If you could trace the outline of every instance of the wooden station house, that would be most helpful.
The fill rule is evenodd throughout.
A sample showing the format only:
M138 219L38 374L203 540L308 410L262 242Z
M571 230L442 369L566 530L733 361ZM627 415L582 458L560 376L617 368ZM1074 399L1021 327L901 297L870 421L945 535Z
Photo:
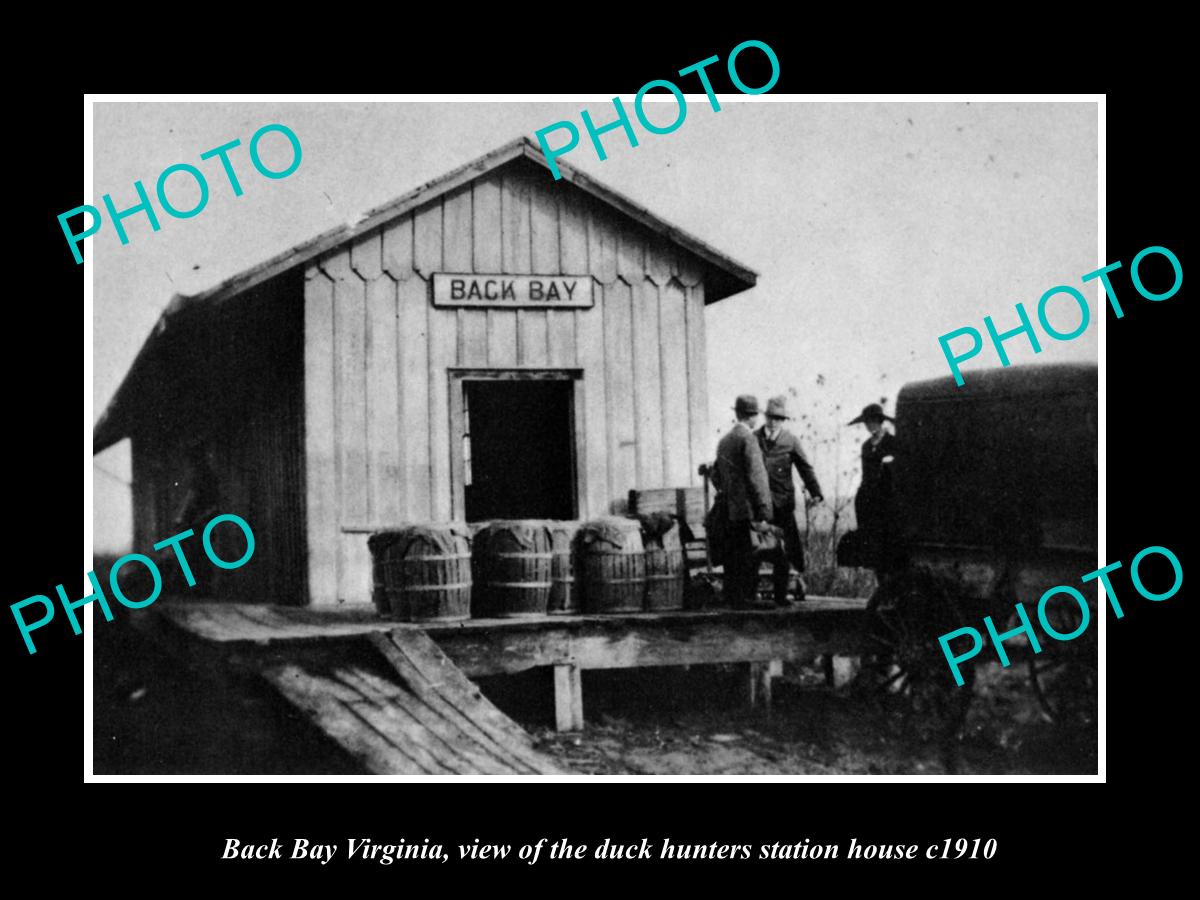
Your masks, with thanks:
M173 297L93 432L97 454L127 436L132 442L134 547L140 551L177 532L176 516L196 476L190 459L207 457L222 512L241 514L257 535L256 559L206 585L224 603L198 603L203 581L185 603L155 605L193 638L230 646L298 636L380 636L397 625L378 618L371 604L370 534L411 523L517 518L582 519L625 512L630 490L694 486L716 443L708 427L705 306L755 286L755 272L561 161L562 180L554 181L538 145L523 138L198 295ZM556 617L543 623L512 622L424 629L469 677L554 665L559 727L582 725L579 668L796 658L795 637L746 614L698 623L697 640L671 629L660 648L638 659L628 653L629 616L583 625L589 617ZM297 704L324 709L313 683L296 695L297 673L274 675ZM367 752L371 771L397 771L385 747ZM429 644L413 654L441 659Z
M261 559L223 582L223 589L247 599L321 607L370 601L369 533L411 522L519 518L575 519L622 512L630 489L692 485L715 443L708 429L704 307L755 285L755 273L585 175L565 167L563 181L553 181L538 145L521 138L372 212L355 226L338 228L195 296L172 299L94 431L95 453L128 436L132 441L135 547L145 547L173 533L171 521L188 488L187 449L207 445L224 511L237 512L251 524L263 548Z

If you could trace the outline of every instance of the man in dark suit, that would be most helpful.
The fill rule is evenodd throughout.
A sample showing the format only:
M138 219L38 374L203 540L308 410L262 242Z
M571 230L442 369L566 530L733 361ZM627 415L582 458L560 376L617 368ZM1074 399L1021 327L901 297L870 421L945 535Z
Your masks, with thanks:
M796 496L791 472L793 465L798 470L805 488L816 503L823 501L823 494L815 473L795 436L783 427L783 423L791 418L787 412L786 397L782 395L769 399L766 412L766 424L756 432L767 470L774 514L772 522L784 530L784 552L777 557L774 568L774 598L777 605L788 606L787 590L791 566L795 566L797 572L802 574L805 569L804 552L796 520ZM797 585L796 600L801 603L806 597L802 579Z
M756 594L757 566L751 543L751 529L766 527L772 518L772 504L768 477L760 446L753 432L759 413L757 397L744 395L737 398L734 409L738 421L719 443L713 473L713 481L725 505L726 526L725 543L725 593L727 602L734 607L749 606Z

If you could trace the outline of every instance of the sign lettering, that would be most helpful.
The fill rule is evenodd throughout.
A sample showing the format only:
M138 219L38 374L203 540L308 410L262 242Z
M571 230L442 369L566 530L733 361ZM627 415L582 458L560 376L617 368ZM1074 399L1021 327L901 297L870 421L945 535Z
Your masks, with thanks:
M592 278L585 275L517 275L433 273L433 304L440 307L575 308L588 308L593 307Z

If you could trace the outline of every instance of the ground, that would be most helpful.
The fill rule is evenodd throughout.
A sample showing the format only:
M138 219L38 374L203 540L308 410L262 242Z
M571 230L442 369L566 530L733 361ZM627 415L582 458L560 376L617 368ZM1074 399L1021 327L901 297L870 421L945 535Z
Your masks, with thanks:
M1024 680L1024 672L991 666L982 670L964 736L949 760L939 747L911 736L898 716L857 695L851 687L828 688L817 668L789 666L775 688L771 715L749 707L738 694L746 674L741 667L722 667L726 672L694 673L692 678L714 702L627 703L624 710L596 711L581 734L560 734L543 725L530 727L539 749L576 771L600 774L724 775L941 774L1080 774L1096 773L1096 730L1056 727L1043 719Z
M1083 774L1096 772L1096 727L1074 731L1048 724L1040 715L1022 670L991 665L981 670L964 737L949 754L908 734L903 718L859 695L850 686L828 687L818 667L788 665L776 683L771 715L746 703L747 667L737 665L582 673L587 727L580 734L559 734L551 728L552 694L549 670L479 680L484 693L531 733L538 748L574 772L596 774L797 774L941 774L953 768L963 774ZM103 623L97 633L94 732L97 773L348 774L357 771L352 761L259 680L190 666L143 640L127 623Z

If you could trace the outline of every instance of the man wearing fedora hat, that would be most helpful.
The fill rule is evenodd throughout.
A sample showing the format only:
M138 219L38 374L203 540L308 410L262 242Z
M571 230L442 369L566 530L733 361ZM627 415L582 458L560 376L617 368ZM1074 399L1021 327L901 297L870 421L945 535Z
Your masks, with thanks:
M862 423L871 435L862 445L862 480L855 497L855 513L859 531L863 538L864 555L874 562L874 568L881 573L891 567L891 525L893 518L893 496L892 465L898 448L895 435L885 430L882 423L895 420L884 413L881 404L873 403L865 406L859 416L850 421L850 425Z
M757 564L752 547L750 531L754 528L762 528L772 520L772 503L769 482L761 449L753 431L759 412L758 399L750 394L736 398L734 409L737 422L718 444L716 462L713 468L713 482L719 493L717 504L723 504L725 521L725 599L732 607L749 606L756 594Z
M796 437L783 426L790 419L785 396L781 395L769 399L766 411L766 422L756 433L764 457L773 504L773 524L784 530L784 552L776 558L774 569L774 598L777 605L784 606L788 605L787 590L790 570L793 565L801 575L805 569L804 552L796 520L796 499L791 470L793 466L799 471L804 487L815 502L822 502L823 494L815 473ZM796 599L799 603L806 598L802 579L797 586Z

